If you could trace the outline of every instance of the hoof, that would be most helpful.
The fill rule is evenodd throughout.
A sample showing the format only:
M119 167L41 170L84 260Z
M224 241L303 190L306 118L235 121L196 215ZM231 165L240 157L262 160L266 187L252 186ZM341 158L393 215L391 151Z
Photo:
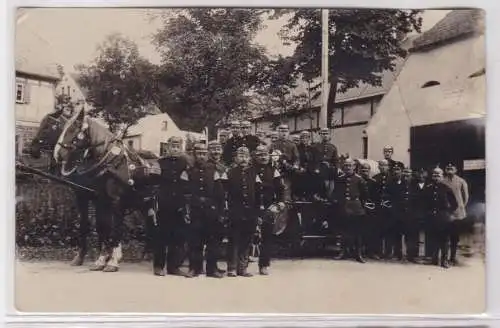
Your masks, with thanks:
M84 262L84 258L81 256L77 255L77 257L76 255L70 263L70 266L82 266Z
M90 266L89 269L91 271L101 271L106 267L103 265L96 265L94 264Z
M114 266L113 266L108 265L104 267L103 272L116 272L120 269L118 267Z

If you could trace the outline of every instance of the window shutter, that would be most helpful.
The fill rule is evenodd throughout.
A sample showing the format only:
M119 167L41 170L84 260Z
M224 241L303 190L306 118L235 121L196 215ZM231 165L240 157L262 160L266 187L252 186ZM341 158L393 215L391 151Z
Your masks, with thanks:
M24 102L25 104L29 104L31 100L31 86L27 79L26 81L25 79L24 86Z

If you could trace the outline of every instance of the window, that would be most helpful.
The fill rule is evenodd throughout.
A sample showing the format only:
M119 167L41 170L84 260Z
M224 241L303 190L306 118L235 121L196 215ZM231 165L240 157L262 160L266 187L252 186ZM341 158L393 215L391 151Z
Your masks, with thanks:
M130 149L133 149L134 148L134 144L133 140L128 140L128 145Z
M437 81L430 81L426 82L423 86L422 84L422 88L426 88L438 85L439 85L441 84Z
M25 85L22 83L16 83L16 103L24 103L25 101Z
M165 142L160 142L160 157L163 157L167 155L167 143Z

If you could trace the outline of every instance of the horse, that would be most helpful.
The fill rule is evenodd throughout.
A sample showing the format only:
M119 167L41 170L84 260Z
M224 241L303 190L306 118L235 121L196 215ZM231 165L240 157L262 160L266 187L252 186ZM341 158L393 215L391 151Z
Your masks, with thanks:
M81 266L87 253L87 241L90 230L90 223L88 215L88 208L90 200L94 203L96 212L96 228L99 240L100 255L90 269L111 272L118 271L118 264L121 258L121 230L123 226L124 209L138 209L143 217L156 217L155 206L154 184L150 184L150 177L155 176L154 169L150 169L157 158L151 157L146 160L133 151L129 149L98 120L86 117L82 109L69 119L63 118L58 112L49 114L43 119L29 149L29 153L34 157L39 157L42 151L51 152L55 164L50 166L54 169L58 169L58 174L68 180L97 191L97 195L75 189L75 196L77 208L80 214L79 223L78 251L70 265ZM115 153L119 148L120 155L113 155L113 163L106 160L99 160L103 153L112 142ZM81 157L73 163L75 167L69 170L67 166L70 161L61 161L61 152L65 156L69 154L79 154L69 156L74 158ZM116 165L112 173L106 171L112 164ZM137 183L133 182L132 176L138 176ZM75 139L69 143L64 140L68 138ZM112 159L108 154L107 160ZM149 219L145 226L149 226ZM77 136L73 135L78 130ZM147 235L150 229L146 229Z

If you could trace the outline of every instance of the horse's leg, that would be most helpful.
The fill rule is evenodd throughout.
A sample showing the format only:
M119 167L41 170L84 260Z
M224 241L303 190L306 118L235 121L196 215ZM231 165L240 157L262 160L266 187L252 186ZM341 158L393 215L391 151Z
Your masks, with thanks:
M90 267L90 271L100 271L104 269L110 257L111 253L108 246L107 247L110 236L111 228L111 220L110 207L106 201L102 199L98 199L95 201L96 215L96 228L98 236L99 249L99 253L98 257L94 263Z
M109 179L106 184L106 188L107 194L110 199L110 210L111 226L110 237L108 240L111 251L111 255L103 271L106 272L115 272L119 270L119 263L122 258L122 250L121 245L124 226L124 205L127 201L125 191L115 179Z
M77 253L73 259L70 264L73 266L81 266L83 263L88 250L87 238L90 231L90 224L88 211L89 203L89 199L87 195L83 193L79 192L75 192L76 203L79 214L79 220L80 228L79 226L78 245L78 249Z

